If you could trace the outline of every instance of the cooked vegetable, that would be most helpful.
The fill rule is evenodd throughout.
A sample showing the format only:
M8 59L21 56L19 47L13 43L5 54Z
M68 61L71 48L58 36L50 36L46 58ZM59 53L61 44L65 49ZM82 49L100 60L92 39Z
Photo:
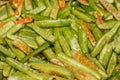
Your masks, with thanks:
M120 0L0 0L0 80L109 80L120 80L120 20Z

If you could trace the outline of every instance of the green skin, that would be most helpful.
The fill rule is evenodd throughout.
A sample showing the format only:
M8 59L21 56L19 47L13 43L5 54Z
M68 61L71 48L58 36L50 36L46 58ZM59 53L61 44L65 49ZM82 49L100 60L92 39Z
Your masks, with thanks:
M1 45L0 46L0 51L7 56L13 58L16 56L13 52L11 52L5 47Z
M30 25L30 27L37 33L41 36L46 40L51 42L52 44L55 40L55 37L49 32L47 32L42 28L39 27L35 24ZM35 27L32 27L33 26ZM45 32L46 32L46 33L45 34Z
M88 41L86 33L81 29L81 31L80 29L78 35L79 39L78 37L79 41L79 44L83 53L86 54L88 53Z
M108 76L110 77L117 63L117 57L116 53L113 52L108 64L107 71Z
M98 41L102 36L103 35L99 28L95 28L93 29L93 33L94 35L96 40Z
M6 39L6 41L8 44L13 53L17 55L16 56L18 60L22 60L25 56L25 54L21 51L13 46L12 41L13 40Z
M71 56L70 50L71 50L69 45L64 36L62 35L61 34L58 38L58 40L63 50L66 55Z
M72 13L79 18L84 21L88 22L92 22L94 20L92 18L86 15L82 12L79 11L75 9L72 9Z
M55 58L55 54L52 50L51 48L48 48L43 51L43 55L50 61L52 61L50 60Z
M104 34L97 43L94 49L91 53L92 58L93 57L97 56L104 46L104 45L110 41L115 34L119 28L120 24L119 22L117 22L110 31Z
M69 57L66 55L62 53L60 54L58 54L57 58L64 63L77 69L85 72L95 77L96 80L100 80L101 79L101 75L97 72L91 69L86 66L85 66L82 64L73 59L74 58Z
M35 69L37 69L37 70L45 72L49 74L55 74L63 76L67 78L73 78L74 75L73 72L70 71L62 67L56 65L43 63L36 63L32 62L34 63L29 63L28 65ZM49 67L48 68L48 66L49 66Z
M44 73L39 73L27 66L21 63L14 59L10 58L6 58L6 61L8 64L16 69L17 69L22 72L26 74L34 79L41 80L47 80L55 78L55 79L60 80L67 80L67 79L55 76L52 76L48 74ZM16 77L17 77L17 76L16 75Z
M35 55L40 53L42 51L48 47L49 47L49 44L47 43L45 43L37 49L35 50L30 54L25 57L21 60L22 63L26 62L29 58Z
M58 20L47 20L35 21L35 25L36 24L41 27L50 27L48 28L53 27L63 27L70 26L70 20L68 19L60 19ZM45 23L47 24L44 24Z
M14 26L14 23L11 21L7 23L1 28L0 29L0 36L1 36L8 32L8 30Z
M100 58L99 59L100 63L106 68L110 58L112 54L112 46L110 44L106 44L103 48L100 54Z

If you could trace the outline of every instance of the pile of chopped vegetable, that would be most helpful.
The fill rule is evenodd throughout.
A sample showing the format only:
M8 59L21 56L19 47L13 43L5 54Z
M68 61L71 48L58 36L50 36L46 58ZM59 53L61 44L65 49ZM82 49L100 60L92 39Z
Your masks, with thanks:
M120 0L0 0L0 80L109 80L120 80L120 20Z

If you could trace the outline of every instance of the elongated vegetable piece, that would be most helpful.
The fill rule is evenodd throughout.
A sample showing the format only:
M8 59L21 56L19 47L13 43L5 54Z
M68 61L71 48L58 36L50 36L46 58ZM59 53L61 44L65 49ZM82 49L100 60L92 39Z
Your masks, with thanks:
M113 53L109 61L107 69L107 73L109 77L110 77L117 63L117 57L116 53L113 52Z
M90 31L86 26L87 25L83 24L81 26L82 28L86 33L93 46L95 46L96 42L96 40L93 35Z
M14 54L16 54L17 59L20 60L24 58L25 56L25 54L21 51L13 46L12 41L13 40L6 39L7 42L10 48Z
M103 35L102 31L98 28L94 28L92 32L93 32L93 36L94 35L96 40L98 41L102 36Z
M29 54L33 52L31 48L24 43L24 42L19 39L16 39L13 43L16 47L23 51L24 53L28 55Z
M18 17L19 17L21 13L22 7L24 0L17 0L18 5L17 6L16 10L15 11L15 16Z
M37 49L38 47L37 42L35 40L31 39L21 38L24 43L26 44L30 47L34 49Z
M20 61L24 63L25 62L31 57L35 55L40 53L40 52L50 46L49 45L48 43L44 43L44 44L34 51L30 54L23 58L23 59Z
M43 55L50 61L55 58L55 54L49 46L48 48L47 48L43 51Z
M6 6L2 6L0 9L0 20L3 20L7 18L8 17L7 13L7 9Z
M82 64L78 62L72 58L71 58L67 56L62 53L60 54L58 54L57 58L61 61L68 65L73 67L77 69L87 73L93 76L97 79L99 79L97 80L101 79L101 75L97 72L93 70Z
M49 17L48 16L50 15L52 8L52 4L51 6L50 0L44 0L44 2L47 7L45 11L41 12L41 15Z
M119 12L120 10L120 1L118 0L116 0L114 1L116 6Z
M16 25L15 25L11 28L10 29L7 33L7 37L10 39L14 40L17 39L18 36L12 34L14 34L15 33L23 27L23 24L18 24Z
M78 38L80 47L83 53L87 54L88 52L88 41L86 33L81 29L80 31L79 29Z
M98 27L101 29L110 29L118 22L114 20L110 20L106 22L105 22L102 24L98 24Z
M60 33L60 29L59 28L55 28L54 31L54 35L57 39L54 44L55 54L60 54L58 53L62 52L62 49L58 40L58 36L62 33Z
M5 46L0 45L0 51L7 56L10 57L14 58L16 55L11 51L7 49L5 48L7 47L3 47Z
M97 43L94 49L91 53L92 58L93 57L97 56L102 49L106 43L108 43L115 34L119 28L120 27L120 23L118 21L111 30L102 36L102 38L100 38L100 39Z
M37 36L39 37L36 37L36 41L38 44L40 46L45 43L45 41L41 36Z
M65 27L70 26L70 20L68 19L64 20L66 19L61 19L57 20L47 20L35 21L35 25L36 24L40 27ZM45 23L47 24L44 24Z
M75 9L72 9L72 13L76 16L82 20L87 21L85 22L90 22L94 21L92 18L87 15L83 14L85 13L79 11Z
M0 36L1 36L7 32L10 28L13 28L11 27L15 24L11 21L7 23L2 27L0 29Z
M24 65L16 60L15 60L11 58L6 58L6 62L13 67L26 74L32 77L32 78L39 79L37 80L41 79L48 78L49 75L45 74L41 74L32 69L27 66Z
M73 58L82 64L98 72L105 78L107 78L107 74L100 69L94 62L90 60L86 57L80 53L75 51L73 51L72 54L73 54Z
M64 19L62 18L67 18L70 14L71 7L70 6L66 6L66 7L59 10L58 17L59 18Z
M14 16L14 12L10 4L11 3L7 3L6 7L7 7L8 18L9 17Z
M54 2L51 12L50 17L54 19L58 18L57 17L57 16L59 9L58 1L54 0L53 0L53 4Z
M5 66L4 64L3 71L3 75L6 77L8 77L10 73L12 67L10 65L6 64Z
M112 46L110 44L106 44L103 48L100 54L100 58L99 59L100 63L106 68L110 58L112 54Z
M26 12L26 13L31 14L37 14L41 12L46 9L46 6L44 5L42 5L36 8Z
M51 74L52 74L60 75L67 78L73 78L73 74L74 76L73 72L70 71L62 67L56 65L43 63L29 63L28 65L35 69L39 70L41 73L41 71L44 72ZM49 67L48 68L48 66L49 66Z
M70 47L68 43L64 37L63 35L60 35L58 38L60 44L63 50L66 55L71 56L70 49Z
M34 9L33 8L31 0L24 0L25 9L28 10Z
M111 13L112 13L117 20L120 20L120 13L114 9L112 5L105 0L100 0L100 3Z
M73 34L71 28L66 27L64 28L63 29L63 35L67 41L69 43L72 50L81 51L78 41L78 39L76 38L78 38L74 32Z
M41 36L48 41L49 41L53 43L55 41L55 37L48 31L46 31L42 28L38 27L36 24L32 24L30 27ZM46 33L45 34L45 32L46 32Z

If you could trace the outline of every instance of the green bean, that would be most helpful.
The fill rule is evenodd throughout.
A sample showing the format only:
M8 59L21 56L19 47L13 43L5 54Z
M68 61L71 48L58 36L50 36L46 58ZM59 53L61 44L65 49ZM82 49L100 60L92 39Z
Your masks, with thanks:
M0 62L0 70L4 68L4 65L6 65L6 63L1 61Z
M8 2L6 5L8 16L9 17L14 16L14 12L12 8Z
M91 40L87 40L88 46L89 51L91 52L94 48L91 42L89 41Z
M65 18L69 16L70 14L70 8L71 10L70 6L68 6L60 10L58 14L58 18Z
M120 11L119 6L120 8L120 1L118 0L114 0L115 4L115 6L116 6L118 11Z
M12 35L23 27L23 25L21 24L17 24L19 25L16 25L11 28L10 29L7 33L7 37L10 39L14 40L18 37L14 35Z
M44 43L44 44L34 51L30 54L23 58L23 59L20 61L24 63L25 62L31 57L37 54L39 54L39 52L40 52L49 46L49 44L48 43Z
M26 12L28 15L28 13L31 14L37 14L41 12L46 9L45 5L43 5L41 6L36 8Z
M48 31L47 30L46 34L44 29L39 27L35 24L32 24L32 26L30 26L34 31L35 29L35 33L36 32L45 39L51 42L54 42L55 41L55 37ZM33 28L33 26L34 26L34 27Z
M21 38L22 41L30 47L34 49L37 49L38 47L37 42L34 40L33 39Z
M44 2L47 7L45 11L41 12L41 15L45 16L49 16L51 12L52 8L52 6L50 2L50 0L45 0Z
M8 17L7 13L7 9L6 6L2 6L0 9L0 20L3 20L7 18Z
M10 65L6 64L5 66L4 64L3 71L3 75L6 77L8 77L10 73L12 67Z
M35 63L29 63L28 65L35 69L39 70L41 73L41 71L44 72L48 72L46 73L51 74L55 73L55 74L63 76L67 78L73 78L73 74L74 76L73 72L70 71L62 67L56 65L43 63L37 63L33 62ZM49 67L48 68L48 66L49 66Z
M27 14L30 16L35 20L37 21L42 20L51 19L49 17L37 14L36 15L32 14Z
M99 28L95 28L93 29L93 33L94 35L96 40L99 40L102 36L103 35L100 29Z
M39 46L40 46L45 43L45 41L41 36L37 36L39 37L36 37L36 40Z
M96 56L97 56L102 49L104 45L110 41L115 34L119 28L120 24L118 21L110 31L103 35L97 43L94 49L91 53L91 56L95 57Z
M100 56L99 60L102 65L106 68L109 60L112 54L112 46L110 44L106 44L103 48L100 54Z
M6 62L13 67L26 74L32 77L33 78L38 79L42 79L43 77L43 79L48 77L48 75L44 74L41 73L41 74L32 69L27 66L24 65L16 60L15 60L11 58L6 58Z
M16 55L12 52L4 47L5 46L0 45L0 51L7 56L14 58Z
M63 27L70 26L70 20L69 19L63 20L64 19L61 19L57 20L47 20L35 21L35 25L36 24L40 27ZM45 23L47 24L44 24Z
M71 56L70 47L68 43L63 35L60 35L58 38L58 40L63 50L66 55Z
M81 29L80 28L78 35L79 39L78 37L79 40L79 44L81 49L83 53L87 54L88 52L88 41L86 33Z
M7 33L8 30L13 27L14 23L11 21L9 22L7 22L4 26L0 28L0 36L5 35L3 34Z
M25 56L25 54L21 51L13 46L12 41L8 39L6 39L7 42L10 48L14 54L16 54L17 59L20 60L24 58Z
M51 18L56 19L59 11L59 8L58 1L54 0L52 0L53 4L53 5L50 15Z
M60 54L58 54L57 58L61 61L68 65L73 67L81 71L83 71L93 76L97 79L99 79L97 80L101 79L101 75L97 72L91 69L86 66L85 66L82 64L78 62L72 58L71 58L67 56L62 53Z
M76 34L72 33L72 29L71 31L70 28L66 28L68 27L64 28L63 29L63 34L68 43L69 43L72 50L80 51L81 53L81 51L77 38Z
M118 22L114 20L110 20L106 22L105 22L102 24L98 24L98 27L101 29L110 29Z
M60 29L59 28L55 28L54 31L54 35L57 39L54 44L55 52L56 54L60 54L58 53L62 52L62 49L58 40L58 36L62 33L60 33Z
M116 53L113 52L108 64L107 71L108 76L110 77L117 63L117 57Z
M82 12L79 11L75 9L72 9L72 13L76 16L82 20L87 21L85 22L90 22L94 21L90 16L86 15Z
M50 61L55 58L55 53L53 52L51 48L46 48L48 49L43 50L43 55Z
M26 11L27 10L32 10L33 8L31 0L25 0L24 3Z
M35 33L35 32L28 29L24 30L20 30L19 35L19 36L23 38L34 39L39 36L38 35L38 34ZM25 28L24 27L24 29L25 29Z
M13 41L14 46L21 50L22 51L26 54L28 55L29 54L34 51L20 39L17 39Z

